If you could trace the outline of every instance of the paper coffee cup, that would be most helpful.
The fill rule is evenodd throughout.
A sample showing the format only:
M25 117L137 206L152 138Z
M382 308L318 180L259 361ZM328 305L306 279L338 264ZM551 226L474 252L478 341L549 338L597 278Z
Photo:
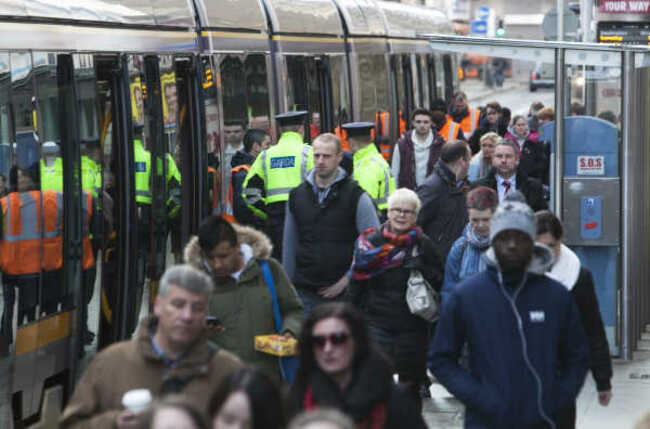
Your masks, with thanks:
M151 392L147 389L135 389L126 392L122 398L122 404L124 408L129 410L136 414L148 411L150 409L152 402L152 397Z

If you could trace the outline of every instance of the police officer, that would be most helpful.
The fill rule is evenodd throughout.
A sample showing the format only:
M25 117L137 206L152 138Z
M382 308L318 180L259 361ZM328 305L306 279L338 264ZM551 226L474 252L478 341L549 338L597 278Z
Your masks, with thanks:
M302 183L313 166L313 155L312 148L304 143L305 121L308 111L293 111L275 116L282 134L277 144L263 151L254 162L244 181L243 188L243 197L246 203L256 215L267 222L267 230L273 244L273 256L281 260L283 230L286 205L291 190Z
M42 158L40 162L41 184L41 190L53 190L63 192L63 167L62 160L60 156L60 150L59 145L52 141L48 141L42 145L41 150Z
M354 122L342 125L345 131L346 131L353 155L354 168L353 178L358 182L360 187L368 193L375 203L381 219L385 218L388 197L395 189L395 183L390 173L390 168L388 164L378 151L371 139L371 132L375 124L368 122Z

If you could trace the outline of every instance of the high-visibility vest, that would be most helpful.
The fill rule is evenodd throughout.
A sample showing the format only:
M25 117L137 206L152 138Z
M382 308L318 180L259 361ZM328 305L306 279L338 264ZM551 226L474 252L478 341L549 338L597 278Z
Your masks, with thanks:
M234 215L234 197L233 176L238 172L243 170L249 173L250 169L250 166L244 164L234 167L231 171L231 178L227 195L224 210L221 216L231 223L237 223L236 219Z
M151 205L152 199L150 184L151 166L151 155L149 151L145 150L142 144L142 141L138 139L134 139L134 153L135 175L135 198L137 203Z
M376 141L375 136L390 137L390 112L377 112L375 119L377 133L371 132L371 138ZM389 161L391 156L391 145L388 139L387 142L378 145L379 151L382 157L387 161Z
M365 190L372 199L379 210L386 210L388 197L395 189L395 183L390 173L390 169L388 164L378 152L374 144L369 144L356 152L353 157L354 165L354 170L353 177L358 183L361 188Z
M444 126L440 129L439 134L444 138L446 142L451 142L457 140L459 132L461 128L459 124L455 122L448 118Z
M81 156L81 174L82 190L90 192L93 198L97 198L99 193L101 192L101 188L102 184L97 182L98 178L101 178L101 174L102 173L98 172L99 168L93 160L86 156Z
M341 126L337 126L334 131L336 135L339 139L341 143L341 147L342 151L346 152L350 152L349 141L348 143L347 137L345 132L342 128Z
M13 192L0 199L3 217L2 223L3 233L0 242L0 270L6 274L17 276L22 275L37 274L42 271L53 271L61 268L63 260L63 194L57 191L48 190L44 191Z
M251 167L243 185L244 197L250 207L261 198L261 190L247 187L249 180L256 175L261 178L264 185L265 196L263 201L266 205L278 202L284 202L288 200L290 191L301 184L305 179L308 173L313 167L313 152L311 146L304 144L301 136L294 132L284 132L276 145L264 150L257 158Z
M52 166L47 166L42 158L40 164L41 189L44 190L63 191L63 167L61 158L57 157Z
M469 139L474 132L478 127L480 115L480 111L478 108L474 108L468 107L468 114L460 123L461 128L466 138ZM451 116L447 115L448 120L451 120Z
M90 238L90 226L93 214L93 199L92 194L88 191L84 191L83 194L82 206L84 223L83 224L83 236L82 243L83 249L82 268L85 270L91 268L95 265L94 254Z

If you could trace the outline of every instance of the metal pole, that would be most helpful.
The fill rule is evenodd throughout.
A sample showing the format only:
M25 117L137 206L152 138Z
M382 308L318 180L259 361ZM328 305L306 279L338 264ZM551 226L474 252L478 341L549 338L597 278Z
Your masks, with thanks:
M635 186L631 183L634 179L631 157L638 155L632 152L631 118L629 117L633 110L634 100L632 100L632 78L634 71L634 52L623 52L623 58L622 89L623 89L622 112L622 154L621 158L622 164L622 208L621 212L622 236L621 244L622 256L622 302L621 357L626 360L631 359L630 328L630 315L631 307L630 302L631 262L630 257L633 253L631 235L638 231L637 226L629 224L634 220L630 208L633 200L637 200L638 196L630 195Z
M564 219L563 208L563 193L564 163L564 110L565 105L564 100L564 95L565 87L563 78L565 61L564 62L565 52L565 48L559 48L555 50L555 116L554 139L554 166L553 189L555 213L560 219Z
M580 7L580 16L582 32L583 37L581 42L593 42L592 38L591 25L593 18L593 0L581 0Z
M564 9L563 0L556 0L557 20L557 40L560 41L564 40Z

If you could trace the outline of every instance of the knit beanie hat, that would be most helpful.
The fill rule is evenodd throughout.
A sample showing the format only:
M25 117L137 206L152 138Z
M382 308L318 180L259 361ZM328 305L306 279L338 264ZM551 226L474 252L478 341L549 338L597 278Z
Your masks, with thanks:
M525 199L521 193L517 191L510 191L498 207L492 218L490 228L490 242L492 243L495 237L501 232L507 230L518 230L529 236L534 243L536 232L536 219L532 210L526 203Z

